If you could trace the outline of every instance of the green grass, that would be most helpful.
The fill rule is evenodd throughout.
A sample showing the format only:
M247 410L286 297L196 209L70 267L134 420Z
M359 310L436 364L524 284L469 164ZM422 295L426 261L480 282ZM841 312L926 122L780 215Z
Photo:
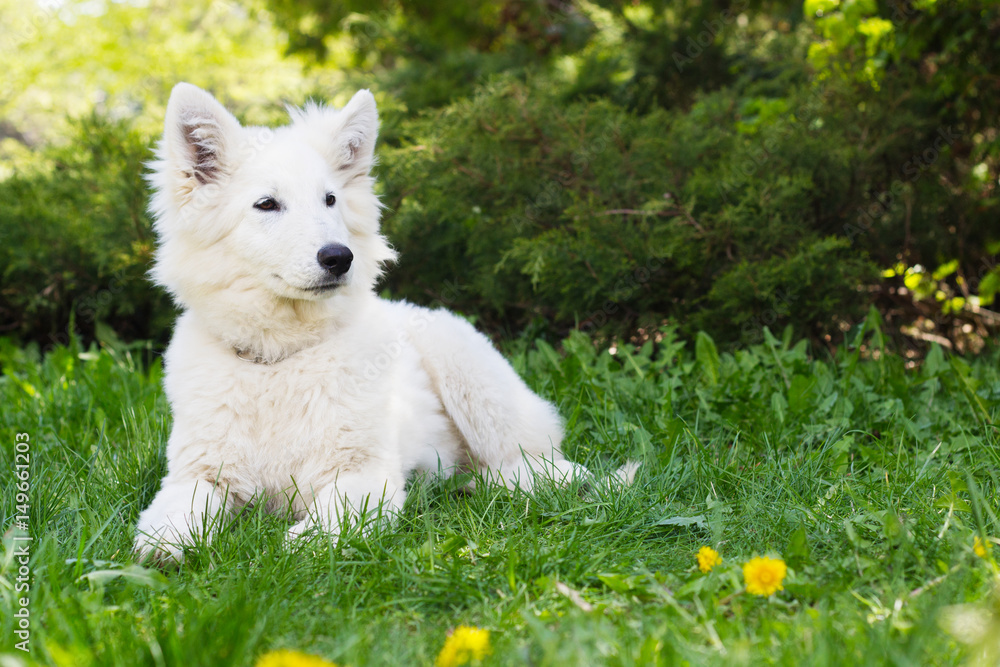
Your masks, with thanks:
M567 454L601 474L633 458L644 462L631 488L543 488L532 498L491 487L466 495L453 483L414 479L402 519L393 527L346 535L337 545L319 536L290 548L283 543L286 519L246 510L208 546L191 551L180 570L160 572L136 566L130 552L135 520L159 486L170 422L158 362L144 369L135 359L143 350L58 348L45 355L0 344L4 461L13 462L15 432L31 434L31 654L14 651L16 565L9 532L0 564L0 650L30 665L251 665L268 650L289 647L352 665L432 665L450 629L463 623L491 630L492 653L485 664L517 665L746 664L954 664L985 655L986 664L1000 659L1000 646L979 643L971 627L947 619L974 617L1000 635L997 565L973 552L973 539L1000 537L997 500L1000 489L1000 353L994 349L972 361L950 356L935 347L916 370L882 348L877 325L864 324L851 347L835 356L809 357L805 345L768 338L759 346L720 355L706 336L685 347L667 330L659 343L607 352L579 334L555 348L523 341L511 344L513 362L535 388L558 403L568 423ZM745 593L740 565L755 555L781 556L790 566L784 590L767 599ZM0 514L8 528L16 512L12 463L0 479ZM725 561L707 576L697 571L694 555L703 544L717 548Z

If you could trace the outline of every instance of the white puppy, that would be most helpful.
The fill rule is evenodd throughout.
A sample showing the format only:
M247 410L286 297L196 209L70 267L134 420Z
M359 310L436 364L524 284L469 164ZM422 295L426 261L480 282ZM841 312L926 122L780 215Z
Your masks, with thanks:
M562 426L554 407L533 393L484 336L452 313L378 299L373 289L384 263L396 256L379 231L380 206L370 173L379 122L372 93L360 90L342 110L313 105L291 112L291 124L277 129L244 127L209 94L183 82L173 90L150 182L156 190L151 205L159 242L153 274L183 309L165 357L165 387L175 422L167 445L168 472L156 497L139 518L136 547L140 554L181 560L181 546L200 534L207 539L220 517L251 500L295 514L291 537L315 524L332 534L367 508L390 516L404 504L406 476L416 470L451 472L476 468L507 485L529 489L536 473L559 480L586 472L561 456Z

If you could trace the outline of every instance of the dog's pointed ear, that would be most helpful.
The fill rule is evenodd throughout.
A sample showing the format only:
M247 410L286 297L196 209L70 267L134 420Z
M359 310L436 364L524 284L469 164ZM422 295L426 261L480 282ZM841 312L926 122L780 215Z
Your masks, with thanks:
M227 171L230 157L236 153L236 145L239 140L241 127L238 121L209 93L191 84L179 83L173 89L167 106L163 147L168 161L183 178L192 180L191 187L212 183Z
M342 110L337 115L343 124L334 139L333 159L335 168L348 175L348 180L368 174L374 161L374 151L378 132L379 122L375 99L370 90L359 90Z

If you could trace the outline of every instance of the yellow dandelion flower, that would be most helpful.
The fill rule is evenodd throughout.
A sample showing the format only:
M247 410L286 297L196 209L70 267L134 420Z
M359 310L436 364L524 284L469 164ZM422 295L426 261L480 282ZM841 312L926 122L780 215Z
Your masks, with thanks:
M788 571L785 562L780 559L773 559L766 557L760 557L749 560L742 568L747 591L752 594L764 596L768 596L777 591L783 590L782 582Z
M974 536L973 550L976 555L981 558L986 558L989 554L992 548L992 544L987 541L983 541L978 535Z
M444 645L435 662L436 667L454 667L479 662L491 652L489 641L490 631L474 627L466 626L459 626L447 638Z
M718 552L708 546L704 546L699 549L696 556L699 568L704 573L708 573L717 565L721 564L722 559Z
M261 656L256 664L256 667L337 667L335 664L320 657L292 650L275 650L267 653Z

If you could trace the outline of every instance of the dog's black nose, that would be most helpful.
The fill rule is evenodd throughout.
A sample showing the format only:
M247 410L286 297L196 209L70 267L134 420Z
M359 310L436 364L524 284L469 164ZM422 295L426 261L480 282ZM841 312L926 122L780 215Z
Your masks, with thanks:
M317 254L317 259L320 265L333 275L338 277L346 273L350 268L353 258L353 254L350 249L343 245L339 244L329 244L322 247Z

